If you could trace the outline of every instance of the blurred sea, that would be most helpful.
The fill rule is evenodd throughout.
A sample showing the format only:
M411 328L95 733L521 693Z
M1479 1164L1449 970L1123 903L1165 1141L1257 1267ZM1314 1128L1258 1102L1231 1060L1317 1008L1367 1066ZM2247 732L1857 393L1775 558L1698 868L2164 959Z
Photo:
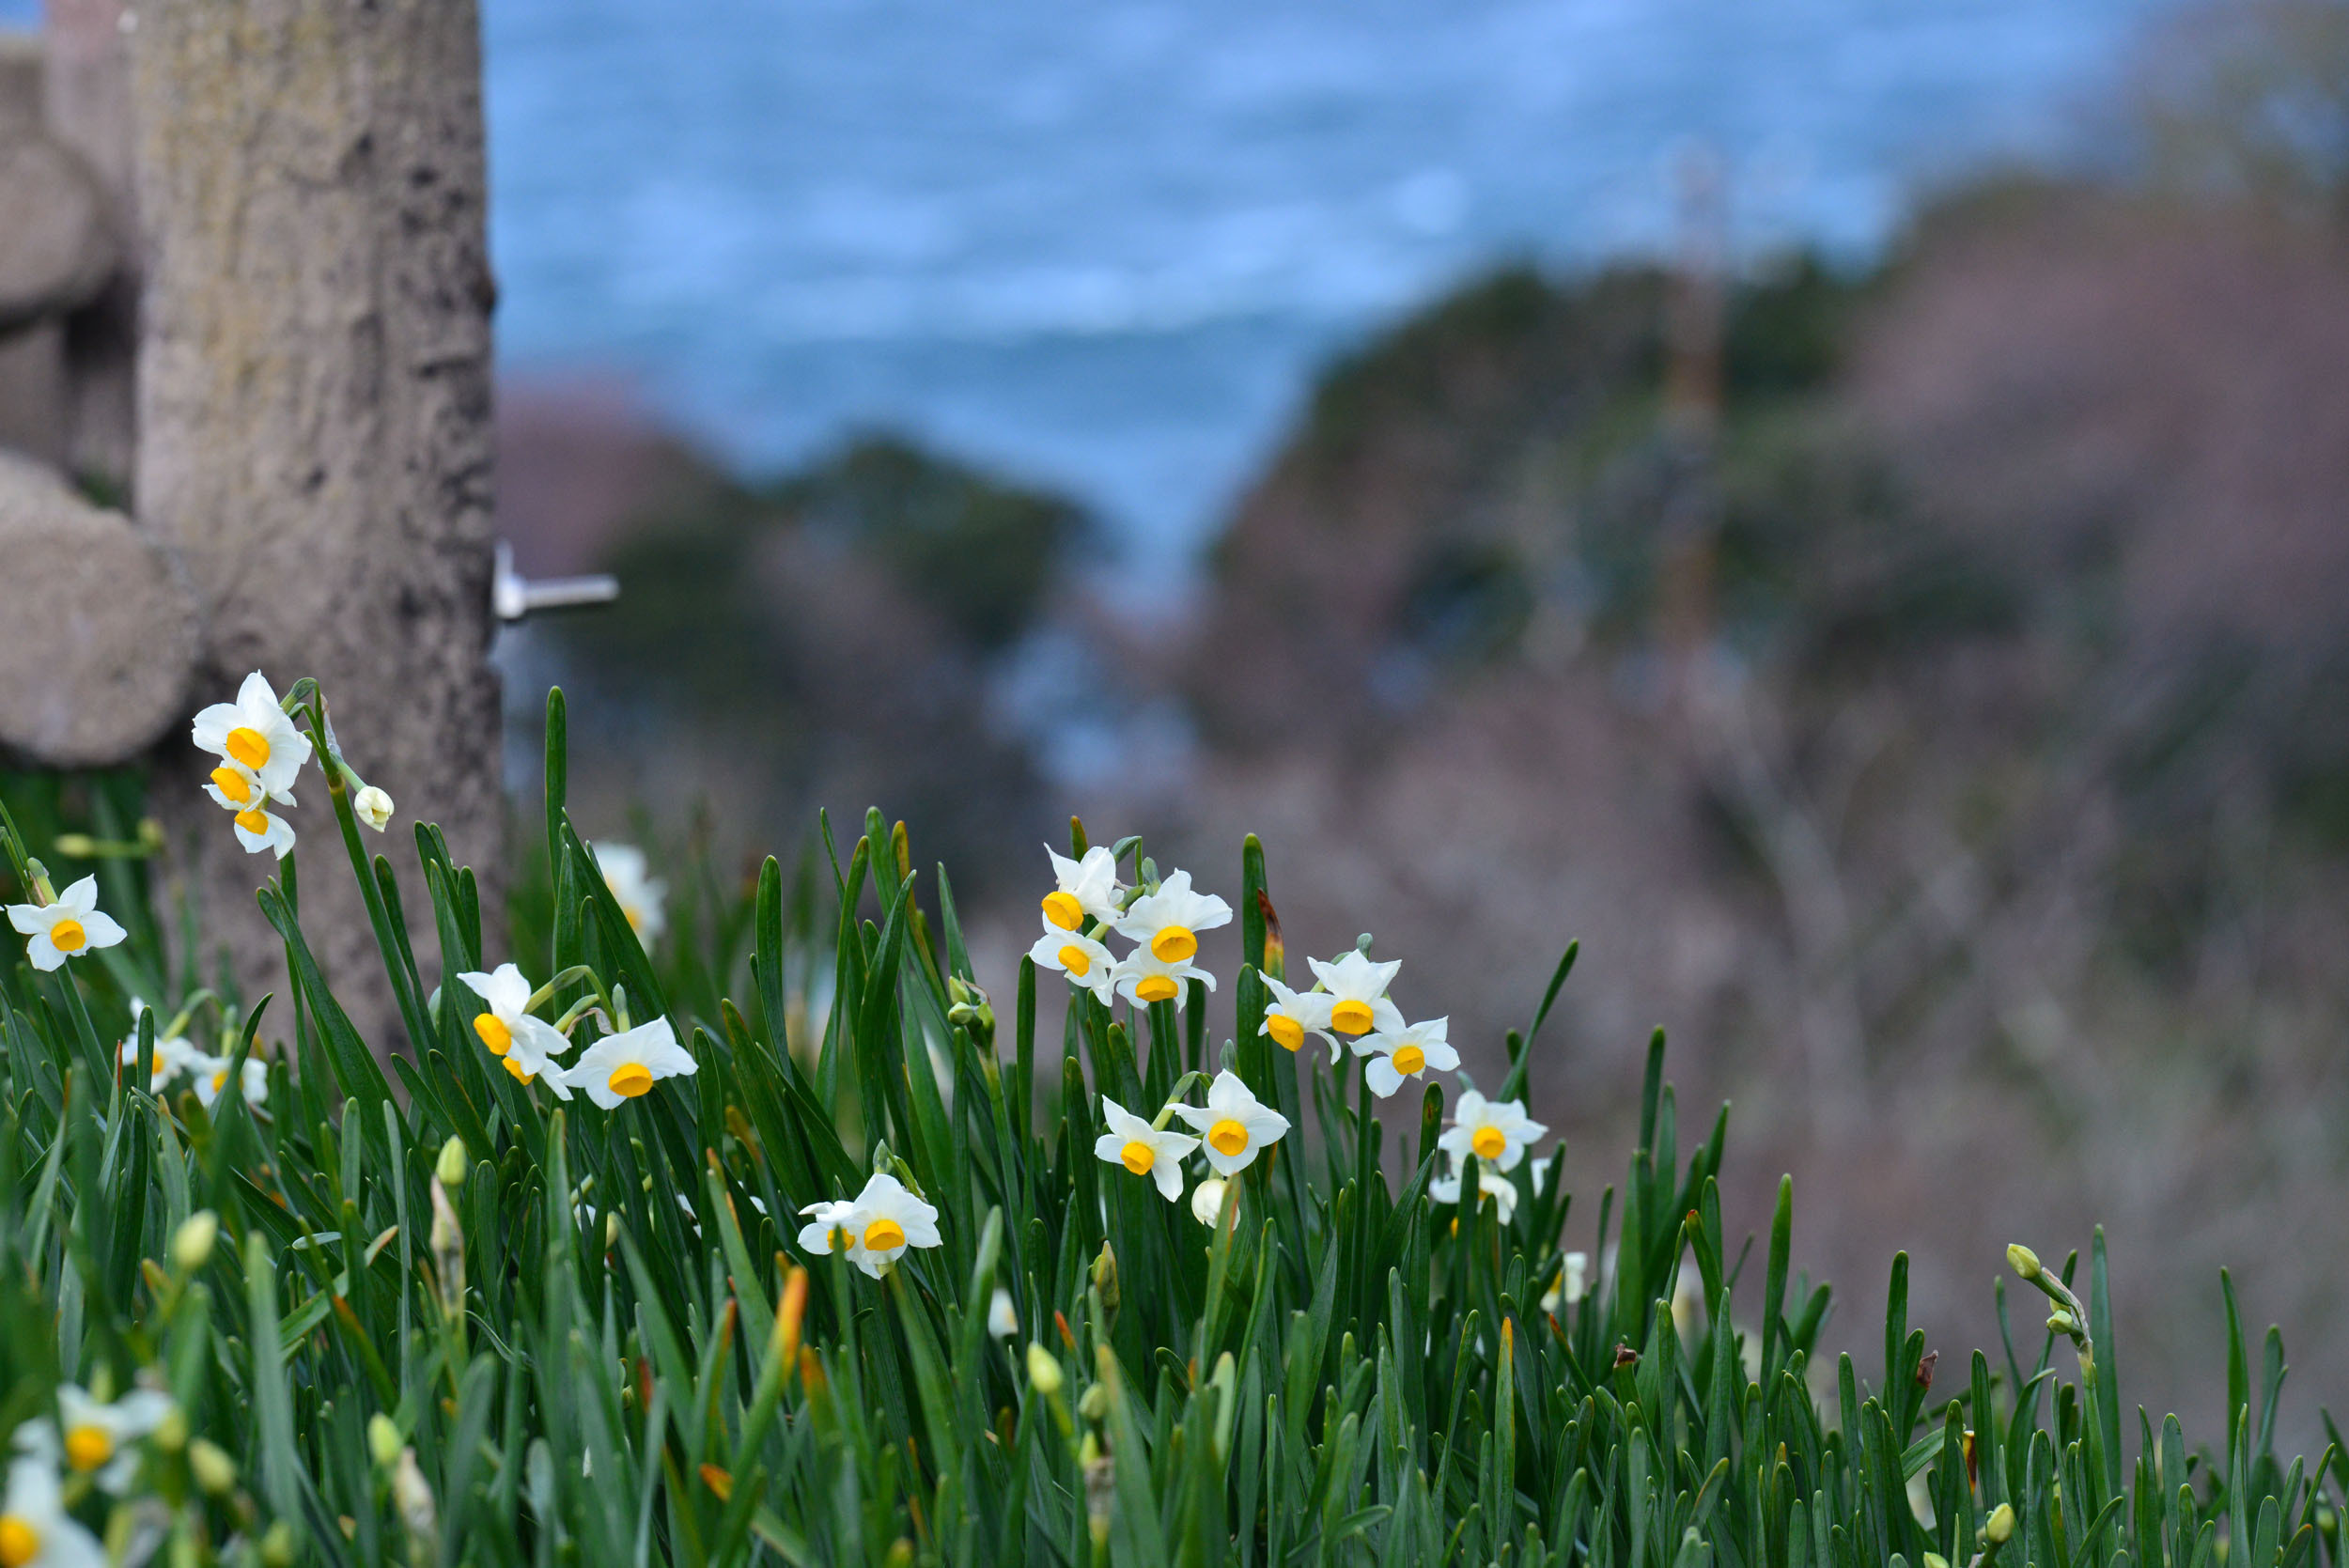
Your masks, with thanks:
M1669 245L1675 226L1675 165L1693 144L1712 148L1727 177L1729 238L1743 256L1802 241L1859 256L1882 246L1916 189L1959 171L2061 147L2158 0L484 0L502 357L521 376L615 375L736 462L772 468L859 426L885 426L1085 497L1111 520L1138 589L1189 565L1221 510L1274 442L1319 361L1462 274L1515 255L1563 264ZM29 20L30 0L0 0L0 20Z

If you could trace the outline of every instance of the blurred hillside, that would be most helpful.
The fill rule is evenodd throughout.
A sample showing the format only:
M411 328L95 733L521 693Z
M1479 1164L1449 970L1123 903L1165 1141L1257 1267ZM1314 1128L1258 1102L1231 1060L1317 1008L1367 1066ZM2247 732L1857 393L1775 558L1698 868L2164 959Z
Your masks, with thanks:
M2291 1324L2301 1361L2336 1388L2344 1364L2310 1330L2339 1311L2344 995L2336 956L2349 927L2342 820L2349 539L2339 493L2348 468L2349 267L2329 237L2046 190L2012 190L1939 210L1882 277L1843 284L1807 267L1729 292L1715 407L1675 403L1674 283L1633 272L1566 287L1512 275L1464 294L1330 377L1304 430L1235 520L1188 681L1214 750L1193 818L1203 847L1253 828L1275 846L1284 917L1318 951L1366 923L1452 994L1409 998L1487 1043L1536 996L1562 933L1583 938L1556 1121L1591 1135L1621 1126L1646 1025L1668 1025L1693 1095L1737 1097L1752 1182L1787 1168L1826 1216L1811 1256L1870 1309L1863 1260L1906 1244L1953 1342L1993 1332L1985 1287L2012 1230L2075 1238L2101 1219L2134 1268L2123 1342L2157 1364L2216 1321L2215 1270L2250 1230L2295 1234L2307 1266L2241 1283ZM1578 1162L1580 1191L1612 1173Z
M2010 1238L2058 1250L2108 1225L2132 1391L2208 1419L2218 1393L2173 1380L2217 1329L2217 1266L2231 1261L2252 1315L2284 1322L2304 1420L2349 1384L2349 1351L2324 1331L2344 1309L2349 1016L2349 31L2336 4L2189 15L2146 59L2116 177L2096 185L2008 179L1936 201L1881 268L1848 277L1805 257L1750 271L1633 266L1567 280L1511 269L1470 284L1333 365L1222 536L1196 614L1174 631L1124 620L1093 591L1114 567L1080 508L880 438L853 443L806 473L746 486L647 434L564 459L560 420L527 436L550 474L591 473L622 605L536 645L588 691L587 797L671 822L702 799L752 846L796 840L815 802L907 816L918 862L951 861L982 972L1003 984L1033 932L1036 847L1072 810L1216 878L1244 831L1263 834L1291 952L1332 953L1372 928L1413 1017L1443 1014L1487 1081L1570 936L1585 947L1551 1035L1544 1117L1572 1137L1573 1184L1591 1200L1610 1176L1647 1028L1666 1025L1691 1116L1740 1101L1739 1199L1790 1169L1804 1195L1798 1258L1845 1290L1844 1323L1872 1320L1887 1246L1909 1248L1922 1319L1941 1345L1995 1343L1988 1285Z

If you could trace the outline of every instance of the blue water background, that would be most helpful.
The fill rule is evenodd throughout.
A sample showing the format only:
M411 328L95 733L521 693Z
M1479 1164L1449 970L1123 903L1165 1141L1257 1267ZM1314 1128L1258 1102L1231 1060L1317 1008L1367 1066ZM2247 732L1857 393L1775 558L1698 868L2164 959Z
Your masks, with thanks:
M858 427L889 427L1081 494L1110 520L1133 586L1176 582L1292 416L1317 364L1452 281L1508 256L1563 266L1668 246L1675 231L1675 165L1695 144L1714 149L1727 177L1729 238L1742 256L1801 241L1859 257L1884 245L1918 188L1991 162L2062 149L2164 0L484 0L502 360L521 377L617 376L726 458L753 471L786 465ZM0 19L31 17L29 0L0 0Z

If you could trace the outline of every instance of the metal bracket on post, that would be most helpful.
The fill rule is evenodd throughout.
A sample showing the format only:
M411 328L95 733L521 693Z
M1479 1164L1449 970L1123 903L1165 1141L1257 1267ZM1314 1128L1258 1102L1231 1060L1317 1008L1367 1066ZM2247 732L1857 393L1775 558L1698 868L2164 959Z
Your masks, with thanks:
M531 581L514 571L511 548L502 540L496 545L492 586L492 610L499 622L512 625L538 612L601 605L615 601L619 594L619 581L609 573Z

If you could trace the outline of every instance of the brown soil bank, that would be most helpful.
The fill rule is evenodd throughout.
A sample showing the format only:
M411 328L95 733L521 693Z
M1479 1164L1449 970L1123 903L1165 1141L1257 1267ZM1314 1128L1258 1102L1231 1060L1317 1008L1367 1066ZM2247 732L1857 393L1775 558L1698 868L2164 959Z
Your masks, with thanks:
M1647 1025L1668 1026L1692 1118L1721 1094L1740 1101L1735 1198L1757 1205L1781 1168L1797 1173L1800 1259L1843 1286L1846 1332L1879 1320L1888 1250L1906 1247L1936 1344L1997 1343L1989 1286L2009 1238L2060 1252L2101 1219L2111 1234L2126 1397L2216 1416L2220 1264L2231 1264L2251 1316L2285 1325L2302 1421L2349 1383L2339 1336L2349 1214L2337 1201L2349 1138L2342 949L2349 933L2349 260L2337 238L2043 189L1998 192L1937 210L1883 276L1855 284L1807 267L1730 289L1708 336L1709 300L1657 273L1620 272L1569 287L1515 273L1465 292L1337 369L1224 539L1186 683L1209 745L1181 847L1218 854L1246 829L1265 834L1291 950L1333 951L1373 927L1414 1017L1447 1012L1487 1076L1569 936L1585 945L1538 1113L1576 1134L1575 1188L1594 1200L1621 1139Z

